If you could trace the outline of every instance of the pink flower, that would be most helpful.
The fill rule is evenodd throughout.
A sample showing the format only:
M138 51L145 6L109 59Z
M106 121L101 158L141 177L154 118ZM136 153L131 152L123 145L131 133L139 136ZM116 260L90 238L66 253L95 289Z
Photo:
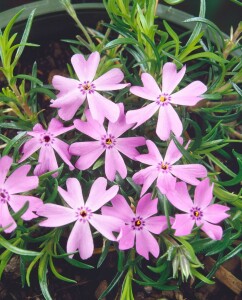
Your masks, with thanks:
M49 219L40 222L40 226L51 227L59 227L70 223L75 222L74 226L67 241L67 253L71 253L79 249L79 254L82 259L86 259L92 256L94 248L94 245L91 231L89 223L101 233L105 237L110 240L117 240L112 233L112 231L118 231L123 222L111 216L105 216L94 213L110 200L117 194L119 188L116 184L106 191L107 181L104 177L100 177L95 180L92 186L86 203L84 203L81 186L77 179L73 178L69 178L66 183L67 185L67 191L58 186L58 191L68 206L62 206L54 204L44 204L37 212L38 215ZM72 255L69 257L73 257L73 253Z
M9 156L3 156L0 160L0 227L4 228L7 227L4 231L8 233L12 232L17 226L16 222L14 220L9 211L8 204L14 212L18 211L24 206L26 202L30 202L27 210L21 217L22 219L27 221L37 217L34 212L42 205L42 200L36 197L24 195L16 195L19 193L25 193L29 191L38 187L39 180L37 176L26 176L32 166L28 165L25 165L18 168L6 179L6 177L13 161Z
M154 257L158 257L159 253L159 246L156 240L151 233L158 234L165 230L167 227L166 216L151 216L157 213L157 207L158 199L151 200L151 194L145 194L139 201L137 205L136 213L133 212L124 197L120 195L118 195L111 201L113 206L111 207L104 206L101 213L107 216L112 216L123 220L123 225L120 232L118 239L119 243L119 250L125 250L134 247L134 243L136 238L136 250L140 255L144 257L148 260L149 258L149 251Z
M173 63L166 63L163 68L162 77L162 91L153 77L147 73L143 73L141 77L144 87L136 86L130 87L130 92L142 98L152 101L152 103L142 108L127 112L127 123L137 123L134 128L139 126L149 119L159 110L158 123L157 122L156 132L161 140L166 140L169 138L171 130L177 137L181 135L183 128L181 120L171 104L180 105L192 106L202 99L201 95L206 92L207 88L201 81L195 81L191 83L186 87L178 92L172 93L184 76L186 68L185 65L178 73L176 70L176 65Z
M218 204L210 204L212 200L213 196L213 183L211 186L209 183L209 179L207 178L199 183L195 189L194 202L191 199L188 192L186 184L182 182L177 183L175 190L171 190L167 193L167 197L170 202L177 208L185 212L185 214L175 214L175 221L173 224L172 228L176 230L174 235L181 236L190 234L194 225L201 226L201 229L212 239L217 240L221 240L223 232L221 227L213 224L217 224L229 216L226 212L230 209L225 206Z
M59 116L64 120L71 120L86 98L93 118L101 123L102 123L105 117L114 123L119 117L119 110L116 104L101 95L96 91L108 91L122 89L130 84L120 84L124 77L122 71L118 68L113 68L98 78L94 80L100 60L100 54L97 52L93 52L86 61L82 54L76 54L71 57L71 62L79 80L62 77L57 75L53 77L52 83L55 89L60 91L56 100L52 100L51 107L59 108Z
M56 151L65 163L69 166L70 170L73 170L74 168L70 161L70 155L68 151L69 145L56 137L74 128L74 126L64 127L62 123L56 119L54 117L50 122L49 126L47 130L43 129L42 124L37 124L33 127L33 131L26 133L33 137L24 144L22 151L23 155L19 162L22 162L32 155L35 152L40 149L40 152L38 161L39 163L34 170L34 174L38 176L48 171L57 170L58 166L54 150ZM56 173L52 176L57 176L58 174Z
M127 124L124 112L123 104L119 104L120 112L119 119L114 123L109 122L107 132L103 125L93 119L88 111L86 112L87 122L84 122L80 120L75 120L74 123L76 129L96 140L91 142L81 142L73 143L70 147L70 153L74 155L80 155L80 157L77 161L75 167L81 170L86 170L94 163L103 152L105 152L105 174L110 181L114 180L117 171L123 179L127 176L127 169L123 159L119 152L122 153L131 159L134 159L140 153L134 148L145 144L145 139L142 137L129 137L119 138L123 133L133 126L133 124Z
M143 184L141 195L145 193L155 180L157 179L157 186L161 192L161 193L165 194L169 191L175 188L176 181L176 177L183 181L193 185L197 185L201 182L196 178L202 178L207 176L207 171L205 167L199 164L192 164L174 165L182 156L181 152L178 149L173 141L170 141L164 160L155 144L152 141L148 140L146 142L149 152L148 154L143 154L136 157L136 161L137 160L141 162L150 166L134 174L133 179L135 183L139 184ZM182 143L182 138L178 138L178 142Z

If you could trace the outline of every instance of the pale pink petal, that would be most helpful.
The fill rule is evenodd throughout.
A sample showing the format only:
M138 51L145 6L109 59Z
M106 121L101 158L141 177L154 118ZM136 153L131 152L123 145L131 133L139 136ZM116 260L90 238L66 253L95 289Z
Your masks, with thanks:
M130 84L118 84L123 80L124 76L123 72L119 69L117 68L113 68L95 80L93 83L95 86L95 90L102 91L107 91L123 89Z
M45 217L49 219L40 222L39 224L40 226L49 227L57 227L65 225L73 222L77 219L75 210L74 210L70 208L50 203L49 204L45 204L40 207L36 212L38 216Z
M52 145L52 146L56 151L62 159L69 167L70 170L73 170L74 168L74 167L70 161L71 156L69 152L69 145L66 143L57 138L56 137Z
M131 159L135 160L134 159L139 155L139 152L134 148L140 146L145 145L145 138L143 137L127 137L125 138L119 138L116 140L116 144L115 147L116 148L122 153Z
M202 178L207 176L207 172L206 168L202 165L198 164L191 164L187 165L173 165L171 169L171 173L175 176L181 180L193 185L197 185L201 182L196 178Z
M52 118L49 124L48 128L48 132L52 133L55 136L57 136L69 131L75 128L73 127L75 126L64 127L62 122L61 122L58 120L54 118Z
M40 144L39 138L32 138L26 142L23 146L23 147L21 151L23 155L19 161L18 162L20 163L27 159L29 157L34 153L41 147L41 142Z
M202 226L201 228L211 239L216 240L220 240L222 239L223 231L221 226L211 224L205 221L204 221Z
M123 196L118 194L113 198L111 202L113 206L103 206L101 210L102 214L105 215L112 216L120 219L127 223L130 222L131 219L135 217L135 216L131 208Z
M148 218L152 215L156 214L157 212L158 197L153 200L151 198L151 193L147 193L149 194L144 195L139 201L136 208L136 215L139 216L140 216L145 219Z
M2 156L4 157L0 158L0 186L2 186L5 180L9 170L13 161L13 159L8 156Z
M173 229L175 229L175 235L178 236L184 236L190 234L195 223L195 220L192 220L192 219L189 214L176 214L175 216L175 220L172 226Z
M68 178L66 182L67 190L72 199L71 203L67 203L72 207L84 206L84 203L82 189L80 182L75 178Z
M149 167L144 169L134 174L133 178L132 176L133 181L137 184L143 185L141 192L141 196L144 195L149 188L158 176L159 173L156 167L152 166Z
M71 78L67 78L59 75L55 75L52 80L52 84L55 89L60 91L61 92L57 95L59 96L64 95L62 94L67 93L77 88L79 83L80 82L76 80Z
M160 171L158 177L157 182L157 186L162 194L167 194L169 191L174 190L176 182L176 178L172 176L173 175L169 172L166 172Z
M94 250L94 246L93 239L89 223L88 222L82 223L84 222L77 221L74 225L68 239L67 244L67 253L71 253L76 251L78 248L81 259L87 259L92 256ZM72 254L68 257L72 258L74 254Z
M107 183L107 179L103 177L98 177L93 183L90 191L89 196L86 202L86 206L88 206L92 211L96 211L97 210L117 195L119 187L116 185L113 186L107 190L106 191Z
M175 189L167 192L166 195L171 204L177 208L185 212L189 213L191 208L194 206L189 194L187 187L187 185L183 182L179 182L175 184Z
M0 226L3 228L8 227L3 231L6 233L10 233L16 229L17 227L17 225L10 213L8 207L9 206L5 203L0 203Z
M147 73L143 73L141 76L142 84L143 82L144 87L136 86L131 87L130 90L131 93L137 96L148 100L152 100L154 101L161 95L161 91L158 85L155 80L151 75Z
M43 128L42 124L38 123L34 125L33 130L32 132L27 132L30 136L32 133L34 137L35 136L39 136L40 135L35 135L33 134L37 134L42 133L47 131Z
M74 54L71 58L71 62L76 74L81 82L88 80L87 77L87 64L85 59L83 55L81 54Z
M36 212L43 204L42 200L36 197L31 196L15 195L11 195L11 197L9 203L9 204L14 211L14 212L18 212L25 204L26 202L30 203L27 205L29 205L27 210L21 217L22 219L27 221L38 217L34 212Z
M178 72L177 73L177 68L175 64L173 63L169 63L169 62L165 64L164 63L162 74L162 92L165 93L171 94L172 92L180 82L184 76L186 71L186 66L182 66L184 67Z
M158 120L156 130L157 135L158 135L161 140L165 140L169 139L171 130L178 138L182 133L183 129L182 123L178 115L174 109L170 104L165 105L167 106L161 106L159 112Z
M155 257L157 258L159 254L160 251L159 246L157 241L151 234L151 233L144 228L142 229L144 230L136 231L136 249L137 253L149 260L149 253L150 253Z
M126 250L134 247L135 234L135 230L132 229L128 226L123 226L120 232L120 234L118 238L119 244L119 249L122 250Z
M81 142L79 143L75 143L71 145L70 146L69 150L71 154L76 155L81 155L79 159L77 161L75 165L75 167L79 169L80 170L85 170L92 166L94 162L98 159L105 150L100 144L100 142Z
M92 82L95 76L100 60L100 54L96 51L92 53L91 54L88 58L86 64L86 68L85 72L86 78L85 80Z
M111 181L113 181L115 178L116 173L118 172L123 179L126 178L127 174L127 169L123 159L119 152L114 148L110 149L107 149L105 155L105 174L107 178Z
M57 108L59 108L58 113L58 114L63 120L67 121L72 119L79 108L82 105L86 98L86 95L82 95L80 91L76 89L58 98L51 103L50 107Z
M52 148L53 147L45 147L45 146L40 149L39 158L38 160L39 164L35 167L34 171L34 175L40 176L48 171L51 171L57 169L58 167L54 151ZM54 177L58 175L56 172L55 174L51 175Z
M119 106L115 103L96 92L95 92L91 94L87 94L87 96L89 107L92 117L96 120L101 124L103 123L105 117L106 118L111 122L115 122L118 120L120 111Z
M123 225L123 221L120 219L116 218L112 216L93 214L90 220L89 221L92 226L105 237L110 240L115 241L116 241L116 237L114 236L113 232L119 232L122 225Z
M154 142L150 141L152 140L148 140L147 139L146 144L148 148L148 154L145 154L139 155L135 159L145 164L156 166L162 161L163 161L163 159L157 147Z
M126 117L127 123L131 123L133 124L138 123L132 128L134 129L136 128L145 122L152 117L159 108L159 107L155 102L150 104L149 104L139 109L134 110L130 111L127 112Z
M171 102L175 104L181 105L192 106L196 104L202 99L201 95L207 91L207 87L200 81L194 81L187 86L181 90L171 95Z
M164 158L164 162L172 165L173 164L177 161L182 157L182 154L178 149L173 140L171 140L167 149L166 154ZM183 141L182 137L177 137L178 142L181 144L183 143Z
M109 133L115 136L115 138L117 138L133 126L135 124L128 124L126 121L126 117L124 113L124 107L123 103L119 103L118 105L120 110L120 112L118 120L115 122L109 122L108 127L108 133Z
M4 185L10 194L15 194L21 192L25 192L29 191L38 187L39 180L37 176L27 176L27 173L30 171L31 167L30 165L23 165L17 169L9 176Z
M202 209L206 208L210 203L212 201L213 195L213 184L210 184L209 178L206 178L198 184L195 190L194 197L194 205L199 207Z
M145 228L149 231L155 234L160 234L160 233L168 228L167 221L167 220L166 216L153 216L155 217L151 217L145 220Z
M218 204L214 204L207 207L203 210L203 219L209 222L216 224L229 217L229 216L230 215L225 212L229 210L229 208L223 205Z

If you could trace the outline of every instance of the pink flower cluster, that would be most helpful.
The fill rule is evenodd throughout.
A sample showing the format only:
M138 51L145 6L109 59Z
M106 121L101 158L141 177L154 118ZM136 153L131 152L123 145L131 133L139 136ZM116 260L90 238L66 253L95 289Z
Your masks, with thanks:
M216 224L228 217L226 205L211 204L213 187L208 180L206 168L200 164L175 164L183 156L171 139L164 158L156 144L152 141L140 136L123 136L129 129L139 127L158 112L158 118L156 130L157 136L164 141L168 140L172 131L182 146L183 140L181 136L183 129L182 123L174 107L178 105L195 105L202 97L207 88L201 81L195 81L179 91L174 91L185 75L185 66L178 72L174 63L165 63L162 72L162 88L160 88L153 77L146 72L141 75L143 86L134 86L129 89L131 93L152 103L126 113L123 103L116 104L99 93L122 89L130 85L122 82L124 75L120 69L114 68L99 77L95 78L100 60L99 52L93 52L86 61L82 54L74 54L71 60L77 79L54 76L53 85L59 92L56 100L52 100L51 107L58 108L58 115L65 121L71 121L77 112L82 112L85 119L76 119L71 126L66 127L58 120L54 118L50 122L48 129L44 129L41 124L34 125L33 131L26 133L31 137L24 145L22 151L23 155L19 162L23 162L39 150L38 165L34 168L34 177L25 177L31 166L23 166L18 169L3 183L10 165L10 158L5 157L0 160L0 227L10 226L4 231L11 232L16 226L9 213L7 203L15 211L20 209L25 201L29 201L28 210L21 216L25 221L37 216L33 213L48 219L41 221L40 226L53 227L61 226L75 222L67 243L67 252L73 254L78 249L82 259L87 259L92 255L94 247L90 224L107 239L119 242L119 249L123 250L132 248L135 242L137 252L148 260L150 252L157 258L159 254L159 245L153 234L159 234L167 228L166 216L153 216L159 212L157 208L158 198L151 200L151 194L145 194L154 182L159 191L166 196L172 205L186 214L175 214L175 219L171 218L172 227L175 231L175 235L186 235L191 233L195 223L212 239L222 239L222 228ZM55 151L70 169L88 170L102 154L105 161L104 171L108 181L114 181L117 173L124 179L128 172L124 157L149 166L133 174L133 181L142 187L141 196L134 213L124 196L117 194L119 188L116 184L107 190L107 180L103 177L97 178L92 185L88 198L84 202L81 186L77 179L69 178L66 183L67 191L58 186L59 193L65 202L64 206L53 204L43 204L39 198L23 196L19 198L15 193L28 191L38 186L38 176L48 171L53 171L53 176L58 176L58 167ZM81 141L69 145L56 137L75 129L93 140ZM190 198L186 183L195 186L194 203ZM148 153L140 154L136 148L147 145ZM74 166L71 162L71 155L79 156ZM17 176L23 176L14 186ZM113 206L103 206L110 201ZM87 99L86 108L81 106ZM105 118L109 121L106 127ZM202 182L198 178L205 178Z

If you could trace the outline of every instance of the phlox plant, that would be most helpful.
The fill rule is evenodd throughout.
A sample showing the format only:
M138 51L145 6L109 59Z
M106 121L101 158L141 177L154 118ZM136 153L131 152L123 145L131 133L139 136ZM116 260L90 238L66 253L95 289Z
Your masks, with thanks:
M58 273L54 263L57 258L68 262L74 267L85 269L99 268L105 261L110 252L114 250L117 263L117 273L99 299L104 299L113 289L124 300L134 299L132 287L146 285L161 290L178 289L182 281L189 281L194 287L214 283L212 278L222 263L241 252L240 236L241 232L242 208L240 184L242 176L242 153L238 153L242 138L240 131L242 91L240 87L242 80L239 37L242 30L241 23L227 40L217 26L205 18L206 2L201 0L199 17L185 21L195 23L194 30L185 33L175 32L171 24L156 17L157 0L133 1L105 0L104 6L111 22L103 24L102 32L86 27L82 24L69 0L60 1L79 28L81 33L76 40L67 40L73 52L68 62L69 76L54 75L51 87L37 78L38 61L34 64L32 74L17 74L16 67L26 46L38 46L27 42L34 15L34 11L29 16L24 33L18 44L15 39L17 34L10 35L21 12L14 16L0 34L0 44L1 70L6 80L0 94L0 263L0 277L13 255L19 255L21 262L21 276L23 284L31 285L31 273L37 269L41 290L45 299L52 299L47 282L49 269L58 279L70 282L75 281ZM216 257L217 263L209 274L204 271L203 255ZM38 100L43 93L48 98L49 106L45 111ZM166 0L169 5L177 1Z

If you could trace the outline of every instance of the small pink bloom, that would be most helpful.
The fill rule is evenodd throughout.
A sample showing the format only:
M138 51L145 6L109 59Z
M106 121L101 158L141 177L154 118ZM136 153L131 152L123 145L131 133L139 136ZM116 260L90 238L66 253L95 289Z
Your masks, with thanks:
M118 68L114 68L105 73L101 76L94 80L95 75L100 61L100 54L97 52L93 52L86 61L82 54L76 54L72 56L71 61L78 78L79 80L67 78L57 75L53 77L52 83L55 89L60 90L56 100L52 100L51 107L59 108L59 116L64 120L68 120L72 119L79 108L87 98L90 111L94 119L102 123L105 117L114 123L119 117L119 110L117 105L100 94L96 91L109 91L123 89L130 84L120 84L124 77L122 71Z
M123 104L119 104L120 112L119 118L115 123L109 122L107 131L100 123L94 120L88 110L86 113L87 123L80 120L75 120L74 123L75 127L81 132L95 139L95 141L87 142L81 142L73 143L70 147L70 153L74 155L80 155L80 157L77 161L75 167L81 170L87 170L105 151L105 173L108 179L113 182L117 171L123 179L127 176L127 169L120 152L122 153L131 159L134 159L139 153L135 148L145 144L145 139L142 137L129 137L119 138L123 133L133 126L133 124L127 124L126 121Z
M10 206L14 212L18 211L24 206L26 202L29 202L29 206L27 210L21 217L22 219L27 221L39 217L34 213L42 204L42 200L36 197L24 195L16 195L19 193L25 193L29 191L38 187L38 183L39 181L37 176L26 176L32 166L28 165L24 165L18 168L6 179L6 177L13 161L9 156L3 156L0 160L0 227L4 228L7 227L4 231L8 233L12 232L17 226L17 225L10 213L8 206Z
M102 209L102 214L108 216L112 216L121 219L123 222L118 239L119 245L119 250L124 250L129 249L133 247L136 239L136 249L137 253L149 260L149 251L154 257L158 257L159 253L159 246L156 240L151 233L158 234L167 229L167 222L165 216L151 216L157 213L157 207L158 199L151 200L151 194L145 194L139 201L136 209L136 213L133 212L127 202L122 195L117 195L111 202L113 206L111 207L104 206Z
M161 192L161 193L165 194L169 191L175 189L176 179L177 178L193 185L198 185L200 181L196 178L202 178L207 176L207 171L205 167L199 164L194 164L174 165L182 156L181 152L178 149L173 141L170 141L164 160L155 144L151 140L147 140L146 142L149 152L148 154L138 155L135 159L139 161L150 166L134 174L133 179L135 183L139 184L143 184L141 195L145 193L155 180L157 179L157 186ZM178 142L182 143L182 138L178 138Z
M138 127L149 119L159 110L158 121L156 131L161 140L166 140L169 138L171 130L178 138L182 133L183 127L180 119L173 107L172 104L177 105L181 105L192 106L202 99L202 94L206 92L207 88L201 81L195 81L191 83L186 87L177 92L172 93L184 76L186 68L185 66L178 72L177 72L175 63L166 63L163 68L162 77L162 90L158 85L153 77L147 73L142 73L141 79L144 87L136 86L130 87L130 92L142 98L152 101L152 103L139 109L127 112L127 123L137 123L134 128Z
M186 235L190 234L194 225L201 226L201 229L212 239L217 240L221 240L223 232L221 227L217 225L214 225L229 217L229 215L225 212L229 210L229 208L223 205L217 204L211 204L213 196L213 183L211 186L208 178L199 183L195 189L194 202L192 201L188 192L186 184L182 182L177 183L175 190L170 190L166 195L169 201L177 208L185 212L185 214L176 214L174 224L173 222L172 228L175 229L175 235L180 236Z
M66 183L67 187L67 191L58 186L59 193L68 206L62 206L54 204L45 204L37 211L37 215L48 218L40 223L41 226L50 227L59 227L70 223L75 222L74 226L67 241L67 253L75 252L78 248L81 259L87 259L93 255L94 245L91 230L89 223L105 237L110 240L116 240L112 232L113 231L118 231L122 223L120 220L112 216L105 216L95 213L98 210L109 201L117 194L119 187L116 185L107 190L107 179L100 177L95 180L91 188L86 204L83 198L81 185L76 178L69 178Z
M38 161L39 163L34 170L34 174L38 176L43 174L48 171L57 170L58 166L54 150L56 151L65 163L69 166L70 170L74 170L74 166L70 162L69 145L56 137L74 128L74 126L64 127L62 123L56 119L54 117L50 122L49 126L47 130L43 129L42 124L37 124L33 127L33 131L26 133L33 137L25 143L22 150L23 155L19 162L22 162L32 155L35 152L40 149L40 152ZM54 177L58 175L57 173L53 174Z

